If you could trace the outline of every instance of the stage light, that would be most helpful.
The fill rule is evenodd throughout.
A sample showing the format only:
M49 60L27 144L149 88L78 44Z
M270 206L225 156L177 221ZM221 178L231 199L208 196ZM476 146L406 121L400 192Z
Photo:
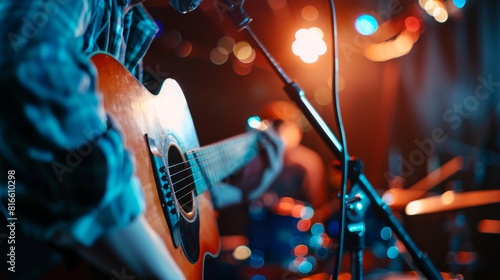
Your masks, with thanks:
M235 41L232 37L228 36L223 36L218 40L217 47L221 53L230 54L233 50L235 46Z
M309 5L303 8L301 12L302 17L307 21L314 21L318 19L319 13L316 7Z
M314 235L319 235L323 233L324 233L324 225L320 223L315 223L311 228L311 233Z
M234 55L242 62L246 60L252 56L253 49L248 42L244 41L239 41L234 47Z
M377 31L378 27L378 21L372 16L367 14L363 14L358 17L355 21L355 27L358 32L362 35L368 36L373 34Z
M247 119L247 123L250 128L259 129L257 128L261 127L262 122L260 118L261 117L256 116L252 116Z
M454 0L452 1L455 6L460 9L464 7L466 3L466 0Z
M227 60L228 58L228 54L225 52L221 52L221 49L219 48L214 48L210 53L210 59L212 63L216 65L220 65L224 64Z
M233 252L233 257L238 260L244 260L248 259L251 255L251 251L249 247L242 245L240 246L238 246Z
M301 209L300 216L303 219L311 219L314 215L314 209L310 206L306 206Z
M302 219L298 221L296 226L299 231L304 232L308 232L306 231L310 230L311 225L311 221L307 219Z
M174 49L175 53L180 57L184 58L189 56L191 54L193 46L192 46L191 42L187 41L182 41L179 46Z
M313 264L307 260L304 260L298 267L298 271L303 274L307 274L311 272L313 268Z
M384 227L380 232L380 237L384 240L389 240L392 236L392 229L389 227Z
M308 251L308 250L307 246L306 246L302 244L296 246L293 250L294 255L299 257L303 257L307 255Z
M320 248L323 243L323 239L322 237L318 235L313 235L315 236L310 237L309 242L310 246L314 248Z
M287 1L285 0L267 0L268 5L274 10L279 11L277 10L282 10L287 7Z
M295 34L295 40L292 45L292 49L293 53L301 58L301 60L307 63L313 63L317 61L320 55L326 54L327 48L326 44L323 40L324 33L321 29L316 27L313 27L308 29L302 28L298 30Z
M415 17L414 16L410 16L405 19L405 26L408 31L413 32L417 32L420 28L421 25L419 20Z
M438 7L434 9L432 15L435 19L437 21L441 23L444 23L448 18L448 13L446 9L442 7Z
M387 257L390 259L395 259L399 254L398 248L396 246L392 246L387 249Z

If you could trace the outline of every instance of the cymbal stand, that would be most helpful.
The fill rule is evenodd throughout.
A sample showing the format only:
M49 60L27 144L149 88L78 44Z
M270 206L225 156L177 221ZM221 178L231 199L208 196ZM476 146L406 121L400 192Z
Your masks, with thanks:
M343 148L331 130L307 99L305 93L296 82L290 79L249 26L252 20L243 8L243 4L244 0L218 0L221 7L223 7L239 31L246 30L255 47L260 51L278 76L284 83L284 89L289 98L297 105L309 122L314 128L331 151L337 158L341 158ZM351 190L350 198L355 197L359 195L359 201L363 201L367 200L374 204L375 208L382 218L406 247L410 254L415 265L426 278L434 280L443 279L443 277L430 260L426 254L420 251L397 219L396 219L388 205L383 202L381 198L364 175L360 169L355 172L350 172L352 181L359 189L355 195ZM359 264L362 260L360 247L355 253L355 262ZM357 268L356 273L361 273L363 269ZM362 167L354 163L353 167ZM355 225L350 226L355 230Z

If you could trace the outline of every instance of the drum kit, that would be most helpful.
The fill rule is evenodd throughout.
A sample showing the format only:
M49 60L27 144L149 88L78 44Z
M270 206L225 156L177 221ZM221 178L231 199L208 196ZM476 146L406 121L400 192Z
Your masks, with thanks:
M480 219L476 229L470 228L465 229L468 233L464 234L465 222L463 213L468 209L500 203L500 189L477 190L471 191L462 191L460 187L453 188L454 184L452 180L447 182L453 187L439 194L433 194L429 191L435 186L444 182L449 177L462 169L463 161L461 157L456 157L429 174L424 178L412 186L406 189L398 188L392 188L386 191L382 197L383 201L394 211L399 211L403 210L407 216L428 215L432 215L443 214L452 217L453 223L459 223L463 225L447 226L450 233L450 247L446 259L453 273L442 274L444 279L462 279L463 275L454 271L458 265L469 266L475 265L480 257L480 254L471 250L457 250L463 240L459 240L465 236L470 237L470 232L473 231L484 234L500 234L500 220L476 217ZM407 276L411 278L381 278L384 279L421 279L416 276L413 278L409 275ZM460 181L456 184L460 185Z
M283 265L283 271L287 271L302 274L307 279L314 279L315 274L320 279L328 279L328 277L321 277L316 268L321 261L330 257L332 253L332 242L328 222L324 223L321 231L315 232L319 225L308 223L310 218L305 210L313 210L306 203L290 198L274 198L267 202L261 200L257 206L251 207L251 221L254 220L250 234L250 248L261 253L267 262ZM455 190L450 190L438 195L431 195L430 190L435 186L444 182L455 173L462 169L463 160L458 157L451 160L409 188L391 188L382 195L382 200L395 212L404 211L407 216L426 215L450 212L452 216L468 208L500 203L500 190L482 190L462 192ZM393 237L380 240L379 234L386 232L388 228L380 224L376 218L368 217L366 226L378 236L374 238L369 231L366 235L367 240L366 261L371 262L370 256L377 258L374 263L387 265L395 257L388 257L390 250L396 248L404 261L405 250ZM480 258L479 254L450 247L446 262L450 265L450 273L441 272L443 279L463 279L463 275L453 270L452 263L464 264L476 262ZM404 272L390 269L379 275L375 273L366 275L365 279L378 279L382 280L395 279L426 279L414 271ZM500 234L500 220L485 218L479 222L476 230L481 233L490 234ZM343 273L340 279L350 279L350 273ZM321 240L315 248L310 240ZM316 252L325 252L319 257ZM306 267L310 268L307 272L302 270ZM382 254L376 251L383 250ZM374 225L369 223L379 223Z
M382 197L385 203L393 209L399 209L404 208L406 215L416 215L429 214L462 209L478 206L500 203L500 189L488 190L482 190L462 192L457 192L453 190L449 190L439 195L430 196L423 198L425 195L429 194L429 190L449 177L460 170L463 165L463 159L460 157L456 157L443 165L442 167L435 170L415 184L407 189L395 188L387 190ZM485 219L479 223L478 230L481 232L493 233L500 234L500 220L495 220Z

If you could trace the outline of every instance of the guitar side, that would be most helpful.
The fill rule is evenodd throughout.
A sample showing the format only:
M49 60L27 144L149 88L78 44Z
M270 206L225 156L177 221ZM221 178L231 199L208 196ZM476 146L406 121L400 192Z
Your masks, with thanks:
M165 206L158 192L158 178L155 178L156 166L152 165L150 149L145 134L158 145L158 151L164 149L164 140L172 136L176 138L176 143L182 152L197 148L199 145L194 126L187 104L181 89L173 79L167 79L163 84L158 95L153 95L136 80L118 61L103 52L93 55L91 59L98 71L98 87L103 95L104 107L107 113L111 115L123 132L125 145L133 154L135 160L136 174L140 181L144 192L146 203L146 219L163 240L167 248L179 267L185 274L187 279L203 279L204 260L206 256L215 256L219 253L220 244L218 228L210 195L207 191L196 196L197 219L199 223L199 233L190 233L199 238L199 254L196 261L189 260L181 247L174 243L170 228L165 216Z

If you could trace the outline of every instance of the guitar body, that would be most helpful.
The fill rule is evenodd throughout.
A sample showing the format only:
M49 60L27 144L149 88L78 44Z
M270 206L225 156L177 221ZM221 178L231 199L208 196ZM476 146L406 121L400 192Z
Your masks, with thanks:
M122 130L126 147L133 153L137 176L141 182L146 201L146 209L145 216L150 224L163 240L177 264L184 273L187 279L203 279L204 260L206 256L217 256L220 246L219 234L210 192L199 193L190 185L202 183L203 179L200 174L194 174L186 163L185 152L199 147L196 131L184 96L178 84L172 79L165 80L158 94L154 95L144 87L115 59L103 53L92 55L92 61L98 70L98 88L102 92L105 110ZM184 166L180 170L183 176L178 182L188 181L181 187L172 178L178 174L168 170L168 165L180 165ZM188 191L183 191L188 187Z

